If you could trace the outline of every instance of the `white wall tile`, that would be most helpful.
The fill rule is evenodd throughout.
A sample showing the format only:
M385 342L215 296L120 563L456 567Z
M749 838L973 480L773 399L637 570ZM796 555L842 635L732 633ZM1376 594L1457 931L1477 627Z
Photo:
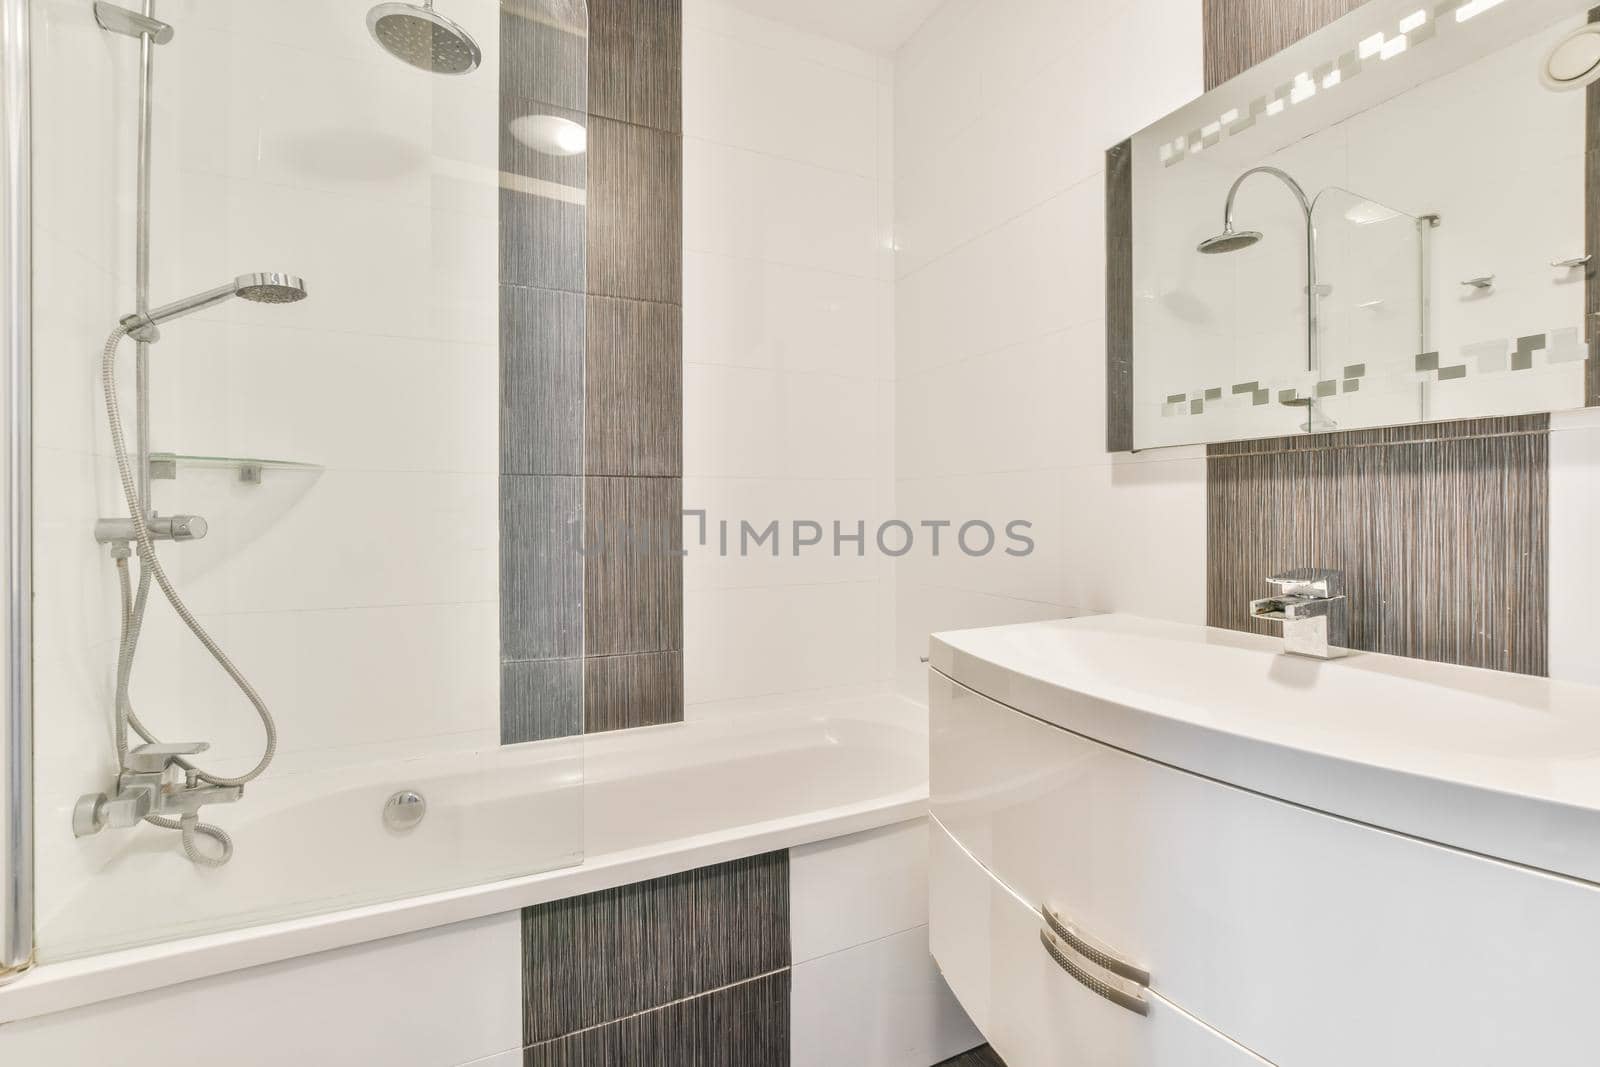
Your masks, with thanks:
M796 965L922 926L927 924L927 872L928 826L925 818L790 850L790 865L792 961Z
M689 25L684 31L684 132L688 136L873 179L877 176L877 82L875 76L846 73L798 55Z
M684 229L686 249L872 277L877 276L880 246L888 237L880 232L877 216L877 189L875 180L689 137L684 144Z
M1057 600L1093 612L1120 611L1202 625L1205 620L1206 484L1203 458L1158 462L1102 464L1068 469L1062 475L1063 584Z
M892 285L883 281L830 271L691 251L685 255L684 349L686 362L832 373L840 376L887 378L892 377L892 337L884 337L885 326L892 324Z
M1201 92L1200 5L1196 0L1142 0L1115 6L1080 0L1003 0L982 4L949 2L896 56L896 408L897 508L961 520L1001 515L1035 520L1036 552L1025 558L915 555L897 563L894 675L902 694L925 700L925 670L919 662L930 632L1118 610L1204 621L1204 459L1192 451L1116 458L1104 452L1104 149Z
M871 1064L875 1067L926 1067L984 1043L940 975L929 953L927 926L922 926L874 942L794 966L791 1007L792 1061L795 1067L835 1067L840 1064Z
M836 583L806 586L705 590L685 599L685 649L686 702L692 704L736 698L867 684L881 678L875 644L880 624L876 583Z
M1550 538L1549 583L1550 673L1554 679L1600 685L1600 623L1593 615L1591 591L1600 580L1600 559L1595 548L1600 529L1600 424L1591 419L1577 429L1558 422L1550 437ZM1569 425L1580 420L1567 419Z
M387 1067L447 1067L519 1047L521 1038L521 966L519 914L513 913L230 974L0 1027L0 1041L10 1062L68 1067L92 1067L126 1058L145 1059L161 1050L214 1050L239 1067L279 1067L286 1063L327 1064L383 1063Z

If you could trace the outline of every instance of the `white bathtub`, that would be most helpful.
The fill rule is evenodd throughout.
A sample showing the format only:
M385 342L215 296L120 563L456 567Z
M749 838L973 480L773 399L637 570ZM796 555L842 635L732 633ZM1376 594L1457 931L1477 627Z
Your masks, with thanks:
M505 911L758 853L803 844L922 816L927 804L926 712L917 704L882 696L780 711L739 715L587 738L579 745L529 745L502 752L380 764L362 776L287 775L255 785L227 827L239 842L234 862L217 871L197 871L176 852L172 835L146 834L139 847L118 852L111 877L87 878L69 901L41 901L66 935L40 941L56 958L73 947L159 938L176 939L47 964L0 990L0 1023L206 976ZM400 836L383 827L383 800L399 789L415 789L429 800L428 816L416 830Z

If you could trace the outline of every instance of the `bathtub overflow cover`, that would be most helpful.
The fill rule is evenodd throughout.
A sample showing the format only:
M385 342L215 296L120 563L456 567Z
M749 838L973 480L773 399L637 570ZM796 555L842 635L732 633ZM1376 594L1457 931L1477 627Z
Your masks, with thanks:
M383 808L383 821L390 830L398 832L410 831L420 824L426 814L427 802L421 794L414 791L402 790L389 797Z

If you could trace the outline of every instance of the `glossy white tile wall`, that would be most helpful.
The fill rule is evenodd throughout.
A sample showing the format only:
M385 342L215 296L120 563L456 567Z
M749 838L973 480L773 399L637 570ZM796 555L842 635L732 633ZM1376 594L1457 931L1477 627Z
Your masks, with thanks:
M697 525L687 527L685 669L688 716L719 714L724 702L764 698L765 707L794 694L872 688L888 680L893 568L872 554L831 553L832 523L875 526L891 505L894 463L894 318L891 232L892 83L888 59L751 14L721 0L684 0L685 507L708 512L708 544L696 544ZM785 530L778 556L769 547L740 555L740 522L762 529L776 519ZM822 523L831 541L795 556L788 531L797 519ZM722 520L731 524L731 555L722 554L718 529Z
M1600 484L1600 408L1553 415L1550 442L1550 540L1549 581L1550 675L1556 679L1600 685L1600 621L1593 608L1592 593L1600 579Z
M512 913L252 969L0 1026L0 1047L9 1063L77 1067L177 1057L222 1058L239 1067L280 1067L284 1064L383 1064L387 1067L451 1067L519 1049L522 1036L520 914Z
M1025 557L921 551L900 562L897 572L895 678L905 694L923 700L925 639L928 632L1117 609L1196 622L1204 620L1204 460L1198 448L1113 457L1104 452L1104 150L1203 90L1199 0L1142 0L1120 5L1081 0L948 0L895 56L896 413L896 512L904 521L984 519L999 528L1014 518L1032 521L1036 551Z
M285 308L234 303L170 326L152 354L153 444L158 451L297 459L327 468L319 474L268 472L262 486L243 486L223 472L192 472L154 484L156 508L205 515L211 536L161 553L183 594L276 710L282 732L277 773L497 742L497 225L498 3L464 0L454 14L486 48L485 77L441 80L403 66L372 45L359 10L316 2L264 5L254 0L159 0L157 14L178 27L172 43L157 50L152 295L156 303L213 286L244 271L275 269L304 274L311 299ZM98 353L113 322L131 309L136 43L98 29L85 1L33 0L35 49L36 277L36 670L39 899L63 901L69 880L106 864L139 833L74 842L65 814L78 794L107 787L112 774L110 710L117 600L113 567L88 534L96 516L121 513L98 386ZM262 742L253 714L155 596L134 682L138 708L167 739L211 741L211 766L229 773L253 764ZM124 381L131 381L132 345L123 345Z

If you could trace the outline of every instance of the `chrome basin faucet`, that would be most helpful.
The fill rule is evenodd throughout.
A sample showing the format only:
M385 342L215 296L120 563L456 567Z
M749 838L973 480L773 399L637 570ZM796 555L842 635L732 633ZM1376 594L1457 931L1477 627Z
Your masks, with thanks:
M1348 603L1345 593L1343 572L1335 570L1304 568L1282 573L1266 580L1276 591L1276 595L1253 601L1250 606L1251 617L1281 623L1287 653L1322 659L1331 659L1349 654Z

